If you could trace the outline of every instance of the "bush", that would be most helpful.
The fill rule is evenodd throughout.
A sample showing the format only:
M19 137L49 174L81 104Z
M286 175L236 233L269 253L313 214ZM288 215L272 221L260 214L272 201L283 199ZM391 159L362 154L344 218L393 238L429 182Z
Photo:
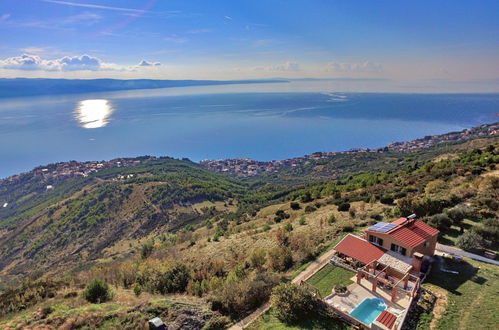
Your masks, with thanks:
M291 232L293 229L293 227L291 223L287 223L284 227L284 228L287 232Z
M137 297L140 296L140 295L142 291L142 287L138 284L136 284L133 289L134 293Z
M250 256L250 264L253 268L258 269L262 269L266 262L266 254L267 254L265 250L260 248L258 248L254 250Z
M316 208L312 206L308 205L307 207L306 205L305 211L306 213L310 213L316 211Z
M350 203L341 203L338 207L338 211L343 212L349 211L350 207Z
M95 279L89 283L83 293L83 297L88 301L92 303L101 303L112 299L113 295L108 285L104 280L99 279Z
M188 267L183 264L177 263L170 268L162 274L158 274L154 280L156 292L157 291L162 294L178 292L184 292L190 279L190 271Z
M380 201L382 204L391 205L393 204L394 200L392 197L386 196L384 196L380 198Z
M146 258L153 252L154 246L152 242L146 242L146 243L142 245L141 250L141 256L144 260Z
M434 227L442 231L448 230L452 224L452 220L445 214L437 214L426 218L426 222L433 227Z
M303 203L307 203L313 200L310 192L305 192L301 197L301 202Z
M300 225L305 225L306 223L305 217L301 216L303 217L300 217L299 222Z
M293 265L293 260L291 250L287 247L277 247L269 250L269 260L270 266L273 270L278 271L284 271Z
M272 290L271 301L276 317L281 321L288 324L292 324L297 322L304 318L306 318L314 308L315 303L315 299L310 292L309 292L304 288L294 284L289 283L285 283L276 287Z
M301 209L300 204L297 202L291 202L290 205L291 209L296 210L297 210Z
M333 214L328 218L328 222L330 225L334 223L335 221L336 223L336 218L334 214Z
M466 250L477 249L483 246L483 240L481 236L477 233L475 231L471 230L466 232L462 235L458 237L456 241L456 245L460 248Z
M226 315L230 315L234 318L239 318L262 304L262 302L267 301L271 293L272 288L279 283L279 278L275 275L264 272L260 272L234 282L226 283L222 289L217 290L215 294L210 299L212 309L221 312Z
M226 329L230 323L230 319L224 316L215 316L208 320L205 324L202 330L215 330Z

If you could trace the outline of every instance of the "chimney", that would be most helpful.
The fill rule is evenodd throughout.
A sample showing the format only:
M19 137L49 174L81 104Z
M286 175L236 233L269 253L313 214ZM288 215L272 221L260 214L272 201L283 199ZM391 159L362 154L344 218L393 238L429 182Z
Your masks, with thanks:
M420 272L424 256L424 255L418 252L413 253L412 262L413 269L412 270L416 272Z

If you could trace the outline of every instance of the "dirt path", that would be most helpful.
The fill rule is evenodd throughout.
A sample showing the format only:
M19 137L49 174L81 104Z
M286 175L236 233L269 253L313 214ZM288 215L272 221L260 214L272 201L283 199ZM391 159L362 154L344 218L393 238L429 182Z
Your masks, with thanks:
M334 255L334 250L332 249L313 261L309 266L293 279L291 282L297 284L307 280L326 265ZM228 329L231 330L240 330L245 328L252 322L269 310L271 306L269 302L267 302L252 313Z
M448 296L446 291L442 289L436 288L432 288L432 291L436 293L437 295L437 299L434 306L433 311L434 316L433 317L431 321L429 326L430 330L435 330L437 327L438 322L440 318L442 318L443 314L445 313L448 301Z

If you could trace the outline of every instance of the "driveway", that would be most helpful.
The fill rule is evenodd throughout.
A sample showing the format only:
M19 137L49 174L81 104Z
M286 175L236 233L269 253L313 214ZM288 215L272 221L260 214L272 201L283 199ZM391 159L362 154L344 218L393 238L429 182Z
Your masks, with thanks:
M450 254L458 255L464 257L465 257L479 261L496 265L499 265L499 262L482 256L464 251L458 248L437 243L436 248L437 251L444 252Z

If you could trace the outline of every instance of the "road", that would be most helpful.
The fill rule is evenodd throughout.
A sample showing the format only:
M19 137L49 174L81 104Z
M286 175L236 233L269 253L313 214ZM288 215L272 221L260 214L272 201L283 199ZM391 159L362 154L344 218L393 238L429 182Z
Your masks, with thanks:
M437 243L436 248L437 251L445 252L445 253L457 255L464 257L465 257L483 262L492 264L499 265L499 262L482 256L464 251L458 248L441 244Z
M311 262L309 266L294 278L291 282L297 284L303 281L306 281L327 264L333 256L335 251L331 249L312 262ZM253 321L262 315L269 310L271 306L269 301L261 306L256 310L252 313L228 329L231 330L239 330L243 329L247 326Z

